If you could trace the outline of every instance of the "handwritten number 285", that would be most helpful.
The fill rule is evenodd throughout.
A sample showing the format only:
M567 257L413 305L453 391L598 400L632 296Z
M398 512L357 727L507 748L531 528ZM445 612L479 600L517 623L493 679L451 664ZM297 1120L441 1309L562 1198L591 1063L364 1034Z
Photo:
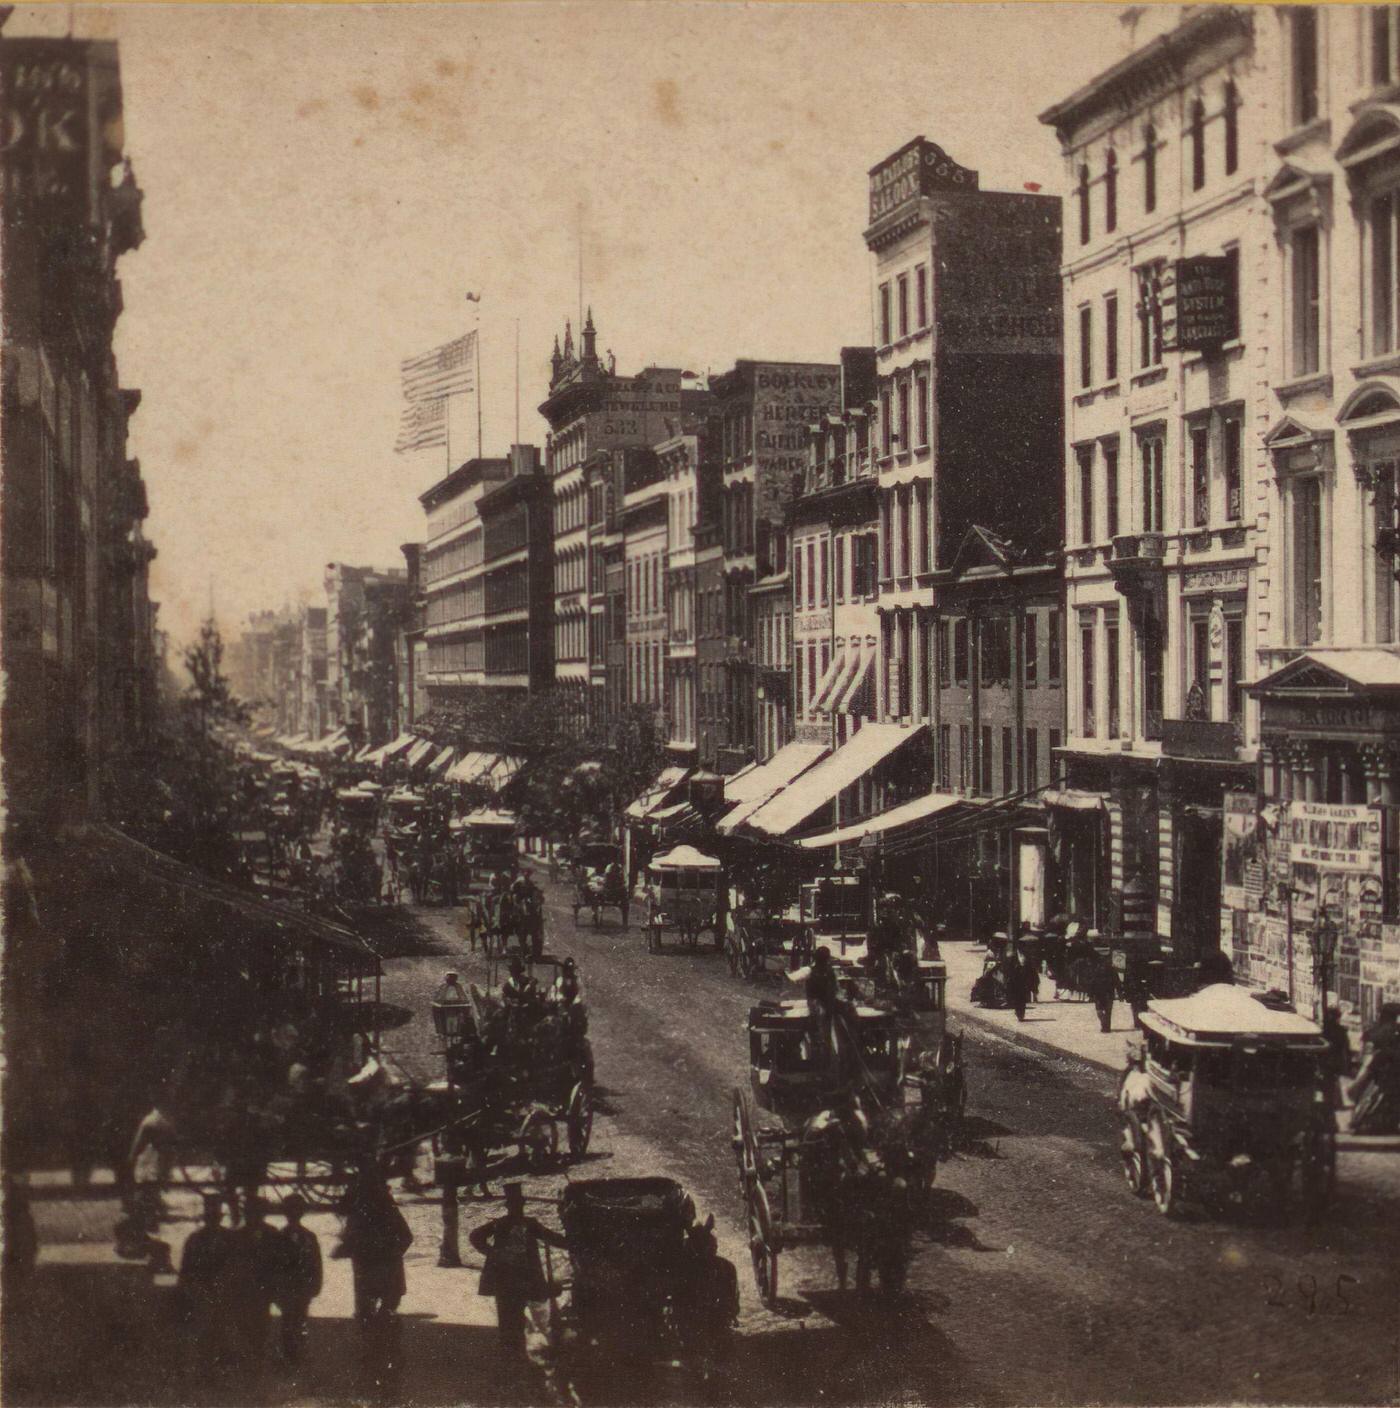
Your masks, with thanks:
M1294 1288L1286 1288L1283 1278L1272 1272L1267 1278L1268 1291L1266 1305L1275 1308L1302 1308L1310 1315L1319 1313L1349 1314L1354 1306L1347 1290L1359 1284L1358 1278L1344 1272L1336 1277L1333 1293L1335 1305L1330 1304L1325 1293L1320 1293L1317 1279L1309 1273L1299 1277ZM1290 1300L1291 1294L1297 1300Z

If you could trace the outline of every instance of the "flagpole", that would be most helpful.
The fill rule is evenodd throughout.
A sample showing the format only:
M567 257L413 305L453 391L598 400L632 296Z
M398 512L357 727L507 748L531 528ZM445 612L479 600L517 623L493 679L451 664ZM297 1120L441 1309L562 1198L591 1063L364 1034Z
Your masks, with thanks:
M520 444L520 321L517 316L515 323L515 443Z
M477 366L476 386L477 394L477 422L478 460L483 456L482 442L483 438L482 431L483 418L482 405L482 384L480 351L481 337L480 303L478 298L476 305L476 337L475 341Z

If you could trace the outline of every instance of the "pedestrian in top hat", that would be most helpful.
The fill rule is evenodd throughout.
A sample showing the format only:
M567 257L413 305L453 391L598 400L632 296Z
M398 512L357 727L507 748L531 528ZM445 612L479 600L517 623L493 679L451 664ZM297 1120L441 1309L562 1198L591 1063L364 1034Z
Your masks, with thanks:
M300 1360L305 1340L310 1303L322 1290L322 1260L318 1239L314 1233L301 1224L306 1205L301 1195L293 1194L282 1203L285 1224L281 1232L283 1261L277 1287L276 1301L281 1315L281 1350L288 1364L297 1364Z
M414 1239L381 1174L372 1168L362 1171L347 1196L343 1236L332 1257L348 1257L352 1264L356 1318L363 1330L373 1321L394 1314L406 1290L402 1257Z
M226 1279L231 1233L223 1224L223 1202L218 1194L205 1194L203 1200L203 1219L201 1224L186 1240L182 1254L177 1284L182 1300L182 1310L193 1338L193 1369L202 1380L227 1368L230 1326Z
M282 1235L265 1222L266 1203L255 1195L246 1200L243 1225L229 1232L227 1257L224 1274L235 1350L242 1368L255 1375L262 1366L265 1355L272 1302L277 1290L284 1262Z
M566 1239L525 1214L523 1185L517 1181L505 1184L506 1214L471 1231L470 1245L486 1259L479 1285L479 1293L496 1298L499 1335L505 1347L522 1356L525 1350L525 1308L547 1300L550 1289L540 1257L540 1244L564 1248Z

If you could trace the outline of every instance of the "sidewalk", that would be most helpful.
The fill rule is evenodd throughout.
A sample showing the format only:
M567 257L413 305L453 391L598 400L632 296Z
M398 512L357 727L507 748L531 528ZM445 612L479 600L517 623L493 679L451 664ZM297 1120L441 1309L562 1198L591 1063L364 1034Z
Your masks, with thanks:
M965 1021L990 1030L1012 1042L1049 1055L1073 1058L1116 1076L1124 1069L1127 1039L1136 1031L1130 1007L1121 1001L1114 1005L1111 1033L1102 1033L1094 1003L1068 998L1055 1000L1056 985L1046 974L1041 977L1040 1000L1027 1006L1025 1022L1019 1022L1014 1010L987 1009L973 1006L970 995L974 982L981 976L986 949L975 941L945 941L940 948L948 970L947 1008Z
M282 1364L277 1346L278 1316L272 1313L264 1372L215 1386L204 1383L191 1371L189 1337L173 1275L152 1275L144 1262L123 1261L112 1249L112 1234L121 1209L110 1185L76 1190L65 1176L34 1176L32 1203L40 1244L36 1268L23 1298L6 1317L5 1402L20 1404L201 1403L277 1405L363 1402L386 1393L368 1381L361 1367L359 1334L354 1319L351 1263L329 1256L339 1237L340 1219L330 1212L311 1212L303 1222L319 1239L323 1258L324 1290L313 1304L304 1363L294 1371ZM502 1201L461 1205L463 1268L439 1269L440 1204L436 1192L417 1197L396 1195L415 1236L405 1260L407 1292L400 1308L405 1371L389 1392L392 1400L420 1404L514 1405L549 1401L554 1396L540 1376L504 1355L498 1343L494 1301L476 1293L481 1264L466 1242L470 1228L503 1212ZM191 1189L170 1190L159 1237L171 1245L172 1261L178 1268L185 1241L198 1224L199 1198ZM279 1227L282 1220L273 1209L269 1221Z

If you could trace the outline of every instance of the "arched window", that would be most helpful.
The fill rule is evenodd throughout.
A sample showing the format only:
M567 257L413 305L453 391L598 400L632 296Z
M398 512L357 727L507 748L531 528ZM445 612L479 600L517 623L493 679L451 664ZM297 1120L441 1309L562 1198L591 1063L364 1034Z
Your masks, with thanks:
M1078 195L1080 218L1080 244L1087 244L1090 239L1091 228L1089 194L1090 178L1088 164L1080 166L1078 180Z
M1202 188L1205 182L1205 111L1203 102L1199 98L1192 104L1189 130L1189 137L1191 153L1192 188L1197 191Z
M1105 228L1107 232L1112 232L1116 229L1117 211L1117 165L1116 154L1111 148L1107 155L1104 179L1105 209Z
M1224 168L1227 175L1234 173L1238 167L1238 112L1240 104L1238 91L1233 81L1228 81L1225 88L1223 113L1224 127Z
M1155 129L1150 123L1144 131L1143 164L1144 192L1144 211L1151 214L1156 208L1156 158L1157 142Z

